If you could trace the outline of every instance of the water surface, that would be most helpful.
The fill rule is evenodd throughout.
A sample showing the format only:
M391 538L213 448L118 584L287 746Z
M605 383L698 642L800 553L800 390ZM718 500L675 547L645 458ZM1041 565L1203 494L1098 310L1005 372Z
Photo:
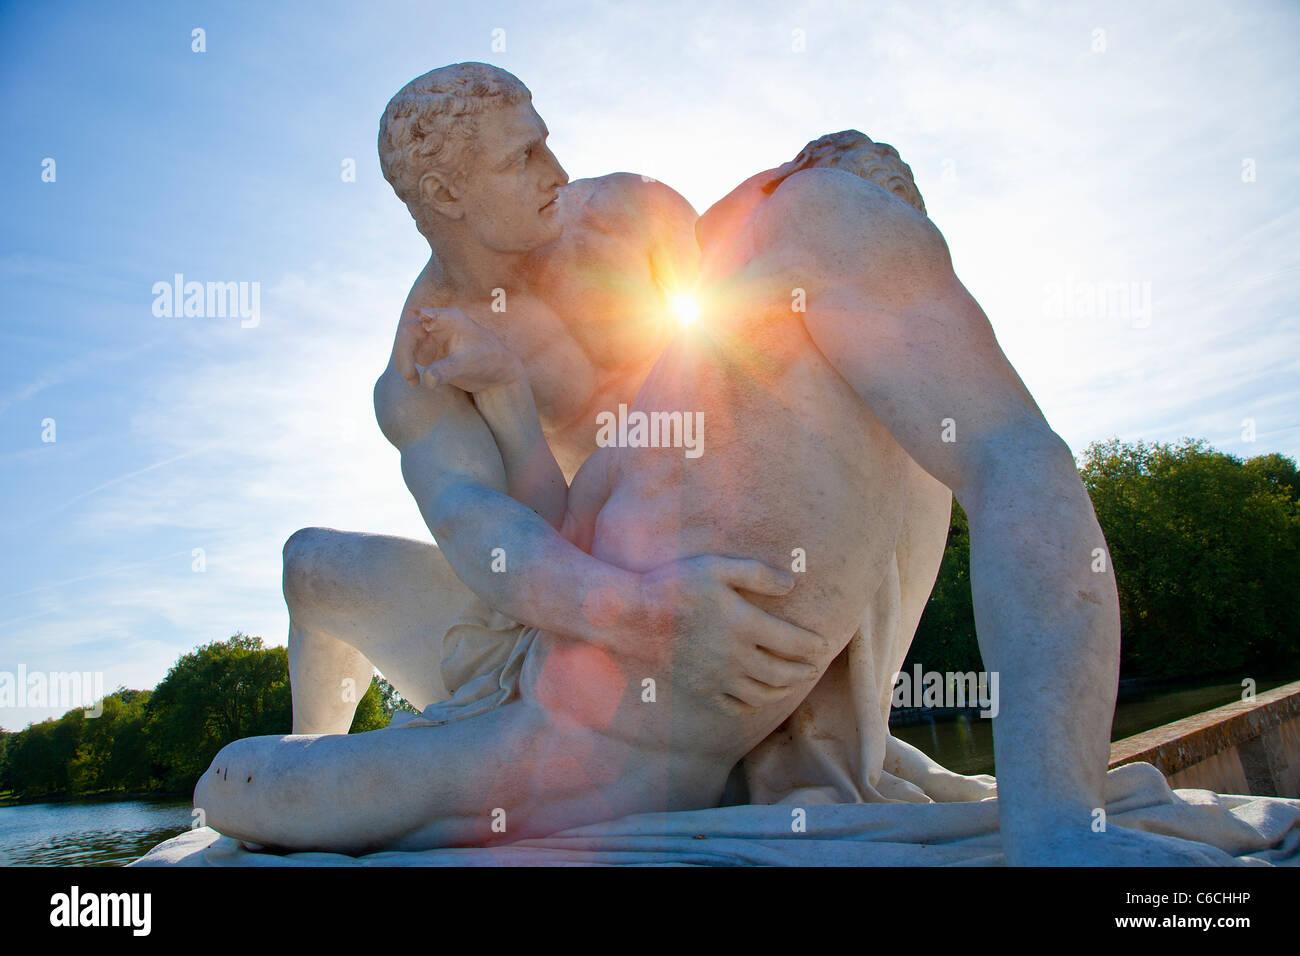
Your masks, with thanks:
M155 845L190 828L192 804L189 799L169 800L125 799L109 801L73 801L0 807L0 865L38 865L103 866L124 865L137 859Z

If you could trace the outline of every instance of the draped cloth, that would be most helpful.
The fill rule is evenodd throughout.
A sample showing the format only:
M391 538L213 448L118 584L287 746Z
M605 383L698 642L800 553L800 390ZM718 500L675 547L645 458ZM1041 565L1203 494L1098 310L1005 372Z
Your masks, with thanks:
M416 716L400 710L394 713L390 728L434 726L472 717L505 704L518 697L524 662L538 633L538 629L521 625L497 611L475 595L470 595L456 621L441 638L440 662L442 683L452 695L448 700L436 702Z
M896 675L902 667L912 636L910 621L905 621L898 566L891 563L860 627L817 684L792 715L741 762L746 802L758 804L917 803L981 800L996 794L995 778L987 775L965 776L951 772L915 748L891 737L888 724Z
M1004 861L998 827L996 798L981 801L938 803L841 803L792 807L788 805L743 805L673 813L643 814L492 848L453 848L416 852L380 852L362 856L312 852L280 854L252 851L206 827L192 830L157 846L133 866L404 866L601 865L1001 865ZM1206 790L1171 790L1160 772L1150 764L1134 763L1111 770L1107 777L1107 827L1122 827L1189 840L1217 849L1210 851L1225 865L1300 865L1300 800L1215 794ZM794 832L792 821L799 810L805 815L803 832Z

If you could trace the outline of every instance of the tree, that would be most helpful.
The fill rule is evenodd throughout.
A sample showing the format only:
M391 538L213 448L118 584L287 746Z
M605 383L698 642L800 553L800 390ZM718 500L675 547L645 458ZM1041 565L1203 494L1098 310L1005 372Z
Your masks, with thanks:
M1108 544L1118 587L1122 625L1122 674L1154 678L1209 675L1247 669L1263 674L1300 665L1300 621L1292 608L1300 586L1300 475L1293 460L1274 452L1244 462L1191 439L1176 445L1110 442L1093 443L1085 452L1081 473ZM969 532L965 513L954 501L948 542L936 583L904 667L919 663L928 670L967 671L981 667L970 595Z
M1300 475L1295 462L1279 453L1271 453L1249 459L1243 464L1246 471L1270 483L1273 487L1286 492L1292 502L1300 501Z
M15 735L9 746L4 779L0 781L0 789L12 790L21 795L41 796L66 790L67 766L73 752L66 749L66 735L56 735L56 720L51 719L32 725Z
M409 713L418 714L418 710L402 697L390 683L381 675L376 675L375 679L385 711L389 718L397 710L402 710Z
M380 678L374 676L365 693L358 702L349 733L359 733L386 728L391 720L391 712L386 708Z
M1245 462L1209 448L1203 441L1184 440L1181 444L1126 444L1114 440L1088 446L1081 471L1108 543L1119 590L1123 640L1123 671L1127 676L1168 677L1293 666L1300 657L1300 631L1291 605L1300 581L1300 517L1296 502L1300 481L1294 461L1270 454Z
M101 716L89 718L81 707L13 734L0 732L0 791L11 789L27 797L112 791L189 791L221 747L244 736L289 734L292 720L286 647L264 648L261 638L240 633L223 642L214 642L181 657L154 692L119 688L100 702ZM359 699L350 732L357 733L388 726L396 695L386 681L375 677Z
M181 657L154 691L148 703L147 728L154 760L165 768L164 788L171 790L189 790L225 744L247 736L291 733L292 715L286 647L265 648L261 638L238 633L224 642L213 642Z
M69 712L60 720L77 722L80 729L77 748L69 764L68 793L86 793L109 790L145 791L153 787L153 775L145 731L146 707L150 692L120 688L100 701L101 715L97 718L87 718L81 710Z
M975 626L970 578L969 527L967 515L954 498L952 505L949 534L941 567L906 660L904 670L909 670L918 663L927 671L965 672L979 670L982 666Z

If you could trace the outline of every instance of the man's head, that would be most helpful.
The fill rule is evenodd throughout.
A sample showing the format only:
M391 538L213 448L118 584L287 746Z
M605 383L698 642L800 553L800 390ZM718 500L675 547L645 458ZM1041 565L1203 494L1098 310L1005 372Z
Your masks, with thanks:
M486 63L460 63L436 69L408 83L389 102L380 123L378 143L382 171L426 237L446 228L464 229L478 243L499 252L527 252L559 237L560 225L554 198L569 179L544 142L549 132L532 106L530 91L512 74Z
M848 130L824 136L807 144L792 162L780 168L781 175L764 185L764 192L770 194L788 175L800 170L813 167L841 169L875 184L900 197L924 214L926 209L909 167L891 145L874 142L857 130Z
M707 210L696 222L696 235L701 248L717 250L729 247L734 239L742 234L744 225L756 208L788 178L799 171L812 168L830 168L852 173L895 194L925 215L926 210L909 168L892 146L874 142L857 130L848 130L824 136L807 144L794 159L778 167L755 174Z

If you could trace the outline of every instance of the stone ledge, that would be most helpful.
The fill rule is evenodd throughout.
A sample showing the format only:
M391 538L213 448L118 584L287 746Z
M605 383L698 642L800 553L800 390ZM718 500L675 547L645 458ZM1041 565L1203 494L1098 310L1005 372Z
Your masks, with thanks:
M1289 737L1285 725L1300 718L1300 680L1260 694L1252 700L1233 703L1156 728L1111 744L1110 768L1133 762L1148 762L1156 766L1167 778L1173 778L1191 768L1226 757L1235 766L1238 760L1248 764L1254 762L1248 759L1261 740L1282 734ZM1245 776L1253 784L1260 775L1247 766ZM1261 778L1261 790L1270 786ZM1250 792L1259 792L1253 785Z

